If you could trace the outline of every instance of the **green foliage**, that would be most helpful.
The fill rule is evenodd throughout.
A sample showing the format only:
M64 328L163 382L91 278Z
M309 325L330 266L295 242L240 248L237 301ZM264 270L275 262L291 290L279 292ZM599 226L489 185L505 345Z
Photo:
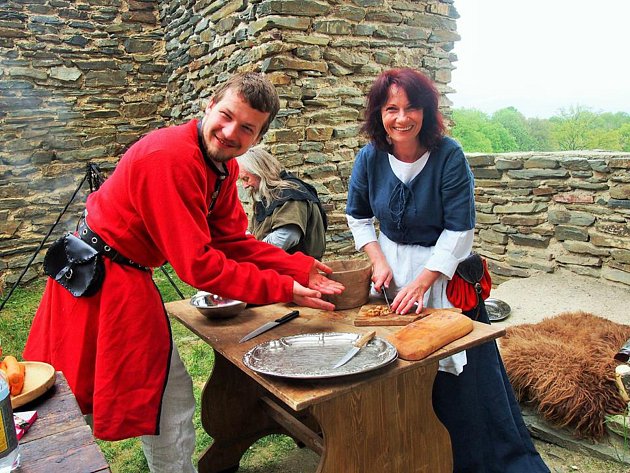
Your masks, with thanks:
M597 115L585 108L577 106L566 109L561 109L559 117L553 117L549 120L552 124L552 136L555 140L560 150L583 150L588 148L588 144L594 140L594 133L597 123Z
M473 109L455 109L453 112L453 120L456 125L452 130L452 136L460 142L466 151L481 152L494 152L489 130L490 126L488 118L483 112Z
M535 150L536 141L532 136L526 118L512 106L504 109L499 110L493 114L492 121L501 125L513 138L516 148L516 149L524 151Z
M622 151L630 152L630 123L625 123L618 128L617 131L619 135L619 140Z
M551 151L597 149L613 151L630 151L630 115L624 112L612 113L596 113L585 107L577 105L559 111L558 115L547 119L527 118L512 106L497 111L490 116L476 109L454 109L452 116L453 121L452 136L460 142L466 152L488 152L495 153L517 151Z
M41 298L45 282L43 278L28 286L28 289L17 289L8 300L0 314L0 344L5 355L10 354L22 361L21 357L26 341L27 335L37 308ZM8 297L8 289L3 298Z

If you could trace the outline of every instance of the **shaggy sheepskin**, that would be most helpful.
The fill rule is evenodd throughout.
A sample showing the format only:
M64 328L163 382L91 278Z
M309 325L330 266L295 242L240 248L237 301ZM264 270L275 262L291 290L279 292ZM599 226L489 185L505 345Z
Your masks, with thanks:
M572 429L577 437L599 439L605 435L604 415L623 413L626 407L615 384L615 367L620 363L612 358L630 336L630 326L618 324L601 317L586 312L566 312L534 324L527 324L507 328L507 335L500 340L501 354L510 380L520 402L532 405L548 421L557 426Z

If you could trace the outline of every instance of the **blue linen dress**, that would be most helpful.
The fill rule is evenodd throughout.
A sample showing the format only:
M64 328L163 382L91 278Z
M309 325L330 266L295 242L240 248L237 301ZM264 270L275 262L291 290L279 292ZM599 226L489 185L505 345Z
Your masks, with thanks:
M357 155L350 182L347 209L349 222L375 218L379 220L381 235L378 242L387 243L384 252L395 273L400 275L400 267L411 266L416 276L424 266L443 273L430 290L432 294L427 302L433 303L446 299L445 292L446 282L454 273L453 259L460 256L445 254L438 242L445 232L466 232L474 227L474 180L460 146L451 138L444 138L439 146L433 150L421 171L407 183L400 181L393 172L387 152L376 150L372 144L366 145ZM495 342L492 341L466 351L467 364L459 375L439 370L433 386L433 403L436 414L447 429L451 438L455 473L550 473L535 448L525 425ZM390 240L402 249L411 245L426 247L426 251L419 251L415 261L409 261L409 252L402 251L398 253L386 247L391 245ZM470 317L476 317L479 322L490 323L484 306L478 312L474 310L465 314ZM413 278L409 280L395 280L395 286L399 288L409 283ZM439 307L452 306L445 303Z

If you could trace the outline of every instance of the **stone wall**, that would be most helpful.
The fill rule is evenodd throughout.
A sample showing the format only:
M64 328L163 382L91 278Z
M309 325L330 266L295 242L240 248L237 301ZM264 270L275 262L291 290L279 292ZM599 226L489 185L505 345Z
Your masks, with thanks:
M9 0L0 2L0 274L8 269L8 282L12 281L28 261L86 174L86 163L99 163L104 170L112 169L123 150L140 135L165 124L166 63L162 33L154 0ZM84 185L77 195L74 204L62 218L50 241L73 227L85 199L88 186ZM34 277L36 272L31 270L26 279ZM40 253L36 264L44 257Z
M110 171L125 148L145 132L167 123L180 123L200 114L216 84L238 71L253 70L266 72L281 95L282 109L265 140L271 151L293 172L315 183L330 216L329 252L339 254L353 254L343 212L348 178L355 153L363 143L358 131L366 89L380 70L395 66L413 66L433 77L442 93L447 93L457 36L453 0L78 0L10 0L0 4L0 182L0 271L14 281L85 174L85 165L89 160ZM49 241L73 226L86 197L83 189ZM444 112L448 112L449 100L443 99Z
M271 78L281 96L282 108L265 139L266 146L293 172L315 184L329 213L328 256L348 256L356 254L344 215L348 179L355 153L366 141L358 134L365 94L376 74L392 66L413 66L429 74L445 97L455 56L451 51L457 38L453 0L159 0L12 0L0 4L0 271L13 280L28 261L85 174L85 163L94 162L111 171L125 148L148 130L198 117L216 84L238 71L261 70ZM495 282L562 267L603 280L630 285L630 177L630 155L595 152L572 153L531 153L468 156L477 180L478 251L488 258ZM85 185L49 241L73 226L85 199ZM448 115L450 102L444 97L442 109ZM28 278L36 274L37 263Z
M448 92L455 56L451 52L457 39L455 19L457 15L451 0L345 0L257 0L201 1L161 0L160 7L162 20L165 25L167 59L172 68L169 78L168 101L173 118L178 121L198 115L215 85L238 71L261 71L266 73L279 91L282 109L264 140L270 151L293 173L314 183L329 215L328 254L347 255L355 253L344 217L347 183L355 154L365 141L359 134L366 92L377 74L386 68L408 66L420 69L433 79L442 93ZM444 98L442 105L447 113L451 102Z
M515 153L491 155L471 154L467 156L476 178L477 237L476 242L478 252L487 257L494 283L517 277L527 277L538 272L552 272L559 267L608 282L630 285L630 153L616 153L579 151L555 153Z

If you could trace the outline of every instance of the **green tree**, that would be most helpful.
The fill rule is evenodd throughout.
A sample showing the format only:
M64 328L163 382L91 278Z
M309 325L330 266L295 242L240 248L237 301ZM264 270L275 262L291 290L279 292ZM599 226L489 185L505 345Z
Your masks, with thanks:
M554 149L552 144L551 129L551 125L549 119L532 118L527 119L530 136L534 143L531 150L538 151L553 151Z
M619 112L613 113L609 112L605 112L598 115L598 116L601 121L601 126L609 130L617 129L621 128L625 124L630 123L630 114L623 112Z
M587 143L587 149L612 150L622 150L620 128L612 130L602 130L600 129L592 131L590 138Z
M609 113L611 112L597 113L586 107L580 105L560 110L559 114L548 119L526 118L515 107L509 107L496 111L491 117L481 111L474 109L454 109L452 117L454 124L452 131L453 136L460 141L465 151L473 152L548 151L568 150L599 149L614 151L630 151L630 114L623 112Z
M620 149L626 152L630 152L630 120L622 125L618 130L620 137Z
M482 112L474 109L454 109L452 118L455 125L452 130L452 136L459 141L463 148L467 152L493 152L491 140L482 132L486 127L489 118Z
M489 138L492 144L493 151L499 153L517 151L518 149L516 140L504 126L498 123L489 122L484 132Z
M621 112L615 113L607 113L597 114L592 126L590 138L587 144L589 149L616 150L620 150L624 149L623 126L630 123L630 116L626 113Z
M468 152L503 152L514 151L516 148L516 142L510 134L501 124L491 122L489 117L484 113L475 109L458 109L453 111L453 120L455 124L452 131L453 137L457 139L461 144L464 150Z
M531 135L529 124L525 116L513 107L509 107L498 110L494 113L491 120L493 122L499 124L505 128L515 141L516 147L513 151L528 151L536 149L536 141Z
M588 149L588 144L593 138L593 134L597 116L587 107L576 105L568 108L560 110L560 116L555 116L550 119L552 126L551 133L560 150L581 150Z

